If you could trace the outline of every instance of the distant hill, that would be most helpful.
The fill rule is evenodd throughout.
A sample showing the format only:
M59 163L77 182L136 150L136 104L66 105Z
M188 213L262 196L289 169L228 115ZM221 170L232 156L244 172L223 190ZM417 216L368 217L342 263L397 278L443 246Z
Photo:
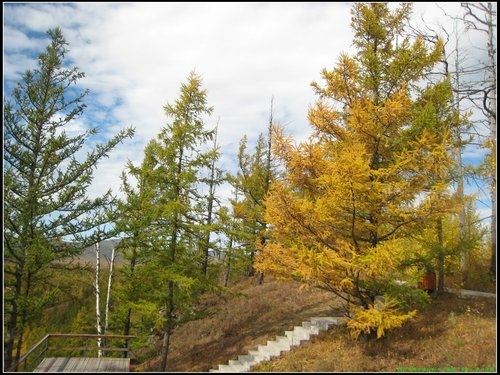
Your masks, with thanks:
M101 263L106 262L106 259L111 259L112 249L118 245L121 240L119 239L109 239L100 242L100 251ZM78 258L79 261L86 263L90 262L95 264L96 257L95 250L95 246L89 246L82 252ZM115 255L115 264L123 262L123 258L118 251Z

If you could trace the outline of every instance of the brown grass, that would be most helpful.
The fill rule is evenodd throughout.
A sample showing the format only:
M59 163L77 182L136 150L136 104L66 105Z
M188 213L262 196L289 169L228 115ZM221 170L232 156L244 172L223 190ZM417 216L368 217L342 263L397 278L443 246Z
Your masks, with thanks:
M276 335L280 335L294 326L313 316L340 315L339 304L331 293L313 288L303 289L299 282L287 282L268 279L261 285L257 285L254 278L250 278L233 286L232 289L239 294L207 295L201 303L204 309L211 313L211 317L189 322L175 329L171 339L171 353L169 351L167 371L206 371L235 358L240 354L244 354L269 340L274 340ZM159 358L135 367L134 371L158 371Z
M433 303L419 313L415 319L401 328L390 332L383 339L371 341L356 340L350 337L345 327L336 327L274 360L262 364L251 370L262 372L340 372L409 371L434 369L443 371L467 369L496 370L496 299L461 299L449 293L433 296ZM267 279L263 285L256 285L254 279L248 279L232 287L241 295L221 294L206 295L201 304L211 315L206 318L189 322L177 328L172 336L167 370L177 372L197 372L209 370L261 345L290 329L312 316L341 315L341 303L330 293L312 288L303 290L298 283ZM134 371L158 371L159 358L134 367Z
M386 337L379 340L365 341L352 339L345 327L336 327L316 337L312 340L272 361L256 366L253 371L264 372L268 371L279 372L409 372L448 371L458 372L478 371L487 372L496 371L496 301L491 299L461 299L449 293L444 293L433 297L433 302L411 322L401 328L388 333Z

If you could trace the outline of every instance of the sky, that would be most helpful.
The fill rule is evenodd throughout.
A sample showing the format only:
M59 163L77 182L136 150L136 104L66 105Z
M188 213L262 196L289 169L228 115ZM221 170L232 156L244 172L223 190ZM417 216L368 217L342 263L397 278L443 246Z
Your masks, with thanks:
M233 173L237 170L236 157L240 140L246 134L251 146L260 133L266 133L273 99L273 119L285 127L286 132L297 140L304 140L312 131L307 119L308 108L317 100L310 85L313 80L321 83L321 69L332 69L341 53L353 53L350 9L353 3L337 2L208 2L50 3L13 3L3 2L3 46L4 96L9 94L15 82L19 81L25 71L36 67L38 54L48 45L47 29L59 26L69 44L68 63L79 68L87 76L80 81L81 88L91 90L85 101L87 108L83 116L70 125L70 131L78 132L93 127L99 127L101 139L108 139L122 129L132 126L137 130L134 138L126 140L112 151L109 157L99 164L89 196L97 196L110 188L120 196L120 175L129 160L137 165L141 163L145 145L168 123L163 107L179 98L181 85L192 70L201 75L209 106L214 106L213 115L207 121L207 127L212 128L218 123L218 142L221 148L220 168ZM414 3L414 24L453 30L453 21L443 13L461 15L460 3ZM473 162L483 157L475 150L469 150L466 157ZM222 197L230 196L230 186L223 186L219 192ZM478 206L481 216L487 216L489 211L487 205ZM481 44L472 35L467 41L470 45Z

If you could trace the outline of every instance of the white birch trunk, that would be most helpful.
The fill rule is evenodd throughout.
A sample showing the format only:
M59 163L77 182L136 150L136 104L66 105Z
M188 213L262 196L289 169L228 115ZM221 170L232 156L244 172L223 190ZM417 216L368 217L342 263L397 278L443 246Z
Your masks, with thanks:
M106 300L105 313L105 315L104 334L107 334L109 317L109 310L110 294L112 281L113 273L113 269L115 257L115 247L113 247L111 257L109 271Z
M96 261L95 284L96 306L96 322L97 334L101 336L101 327L100 304L100 288L99 284L100 272L100 247L99 243L95 243L96 255ZM99 337L97 340L97 347L99 348L98 353L98 358L102 357L102 351L100 350L101 346L101 340Z

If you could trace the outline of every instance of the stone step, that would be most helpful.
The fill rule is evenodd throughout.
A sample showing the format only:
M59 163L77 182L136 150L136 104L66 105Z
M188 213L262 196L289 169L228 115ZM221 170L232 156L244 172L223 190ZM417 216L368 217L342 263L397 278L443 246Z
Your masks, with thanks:
M248 353L253 356L255 360L258 363L269 360L272 357L268 354L270 353L264 353L257 349L255 350L250 350Z
M300 345L301 342L306 340L305 337L302 336L300 337L297 335L292 331L285 331L285 336L289 339L291 347Z
M310 321L305 321L302 323L302 327L308 330L313 334L319 334L320 329L318 325Z
M291 346L292 346L290 341L288 337L284 336L276 336L275 342L285 348L289 350L290 350Z
M245 372L250 371L251 367L263 362L279 356L284 352L290 351L291 347L300 345L304 341L308 341L311 336L318 335L320 331L328 330L331 326L341 324L340 317L313 317L308 321L304 321L301 326L295 326L292 331L285 331L284 336L277 336L274 341L269 340L266 345L260 345L254 350L249 350L247 355L238 355L238 359L234 360L229 360L227 364L219 365L217 369L212 369L208 372Z
M331 326L336 325L340 325L342 321L341 322L341 318L337 317L311 317L311 322L317 325L323 330L328 330Z
M238 361L242 362L244 361L249 363L253 361L255 361L255 357L252 355L246 354L248 355L238 355Z
M243 370L243 368L239 366L225 365L219 365L218 371L216 372L228 372L232 373L237 372L242 372Z
M241 371L248 371L251 366L247 361L242 361L238 359L239 360L229 360L227 364L236 368L241 368Z
M291 350L289 345L287 346L281 343L279 343L275 341L268 341L266 347L267 345L267 348L277 352L277 356L278 356L283 352Z
M259 345L258 347L258 351L264 354L267 358L268 355L270 359L271 358L276 357L280 355L280 349L274 346L264 345Z
M291 344L291 346L296 346L300 345L302 341L306 341L310 339L310 335L305 333L306 332L299 332L294 329L293 331L285 331L285 335L289 340Z
M318 331L316 326L315 329L302 327L303 326L295 326L293 332L298 335L303 335L306 339L307 340L312 336L316 334L315 332L319 332Z

